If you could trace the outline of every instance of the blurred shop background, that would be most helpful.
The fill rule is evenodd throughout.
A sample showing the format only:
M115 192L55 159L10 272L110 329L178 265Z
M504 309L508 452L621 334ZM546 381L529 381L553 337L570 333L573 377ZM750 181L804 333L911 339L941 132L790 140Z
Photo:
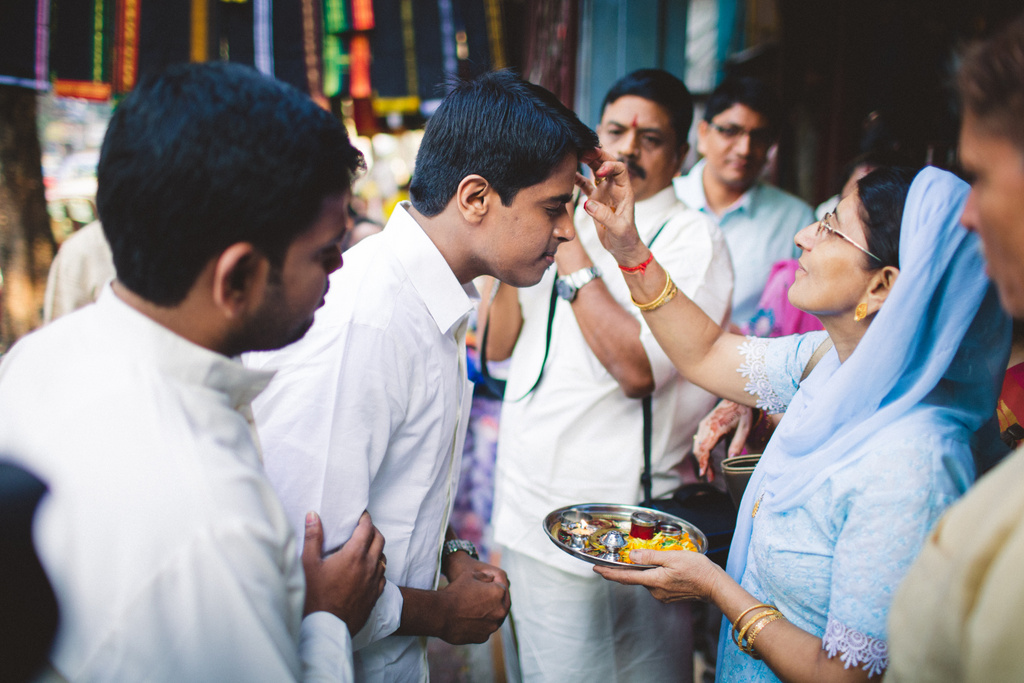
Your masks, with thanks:
M835 193L836 176L858 152L865 135L883 136L912 156L944 166L955 164L957 115L947 87L959 47L1011 16L1020 6L1016 0L581 0L54 0L27 0L0 4L0 267L4 276L0 326L0 350L39 324L42 292L50 260L63 239L91 220L95 161L107 116L140 76L178 61L227 60L248 63L304 90L346 122L368 161L368 172L358 185L357 210L383 222L396 202L404 199L422 129L440 99L448 75L471 76L491 68L510 68L553 91L591 126L598 122L600 101L611 82L637 67L662 67L682 77L699 103L728 71L754 74L776 85L788 107L788 124L774 152L769 179L814 204Z
M354 188L353 209L383 225L397 203L405 199L423 129L443 96L446 79L507 67L552 91L591 127L599 123L601 101L612 83L637 68L660 67L682 78L694 95L698 120L706 97L726 74L754 75L774 85L786 106L786 123L765 172L770 181L816 205L838 191L846 165L868 146L890 148L917 162L955 169L958 117L950 84L961 48L1021 11L1021 0L517 0L20 0L0 0L0 353L41 323L47 274L56 251L67 238L95 220L96 163L110 113L141 77L175 62L221 60L245 63L299 88L346 123L354 142L366 156L367 170ZM431 642L431 674L434 681L503 681L500 649L493 641L475 648L453 648ZM692 148L684 172L696 161Z

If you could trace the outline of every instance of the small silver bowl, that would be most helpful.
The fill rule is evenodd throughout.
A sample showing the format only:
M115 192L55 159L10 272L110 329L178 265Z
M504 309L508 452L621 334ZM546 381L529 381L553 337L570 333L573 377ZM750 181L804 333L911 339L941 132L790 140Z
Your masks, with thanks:
M599 556L603 559L611 561L619 561L619 550L626 546L626 541L623 535L620 531L614 529L604 533L597 541L606 548L606 552Z

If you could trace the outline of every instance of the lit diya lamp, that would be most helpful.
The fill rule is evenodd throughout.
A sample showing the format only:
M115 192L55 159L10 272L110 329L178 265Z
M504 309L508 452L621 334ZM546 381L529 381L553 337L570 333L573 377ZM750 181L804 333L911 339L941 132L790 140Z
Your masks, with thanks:
M568 510L560 514L561 529L565 536L564 540L569 547L578 550L584 550L589 536L597 530L597 526L592 524L592 517L587 513L576 510Z

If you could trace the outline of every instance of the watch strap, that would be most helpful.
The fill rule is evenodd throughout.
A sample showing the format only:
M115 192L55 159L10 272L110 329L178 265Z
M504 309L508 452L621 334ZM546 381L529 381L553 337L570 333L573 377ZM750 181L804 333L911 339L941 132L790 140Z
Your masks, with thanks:
M475 559L479 560L479 556L475 546L472 542L464 539L452 539L445 541L442 547L442 553L441 557L442 561L452 554L459 551L464 551Z
M566 276L566 280L578 290L585 285L601 276L601 271L595 266L578 270Z
M556 278L555 286L559 296L570 302L575 300L578 290L587 284L601 276L601 271L595 266L584 268L564 276Z

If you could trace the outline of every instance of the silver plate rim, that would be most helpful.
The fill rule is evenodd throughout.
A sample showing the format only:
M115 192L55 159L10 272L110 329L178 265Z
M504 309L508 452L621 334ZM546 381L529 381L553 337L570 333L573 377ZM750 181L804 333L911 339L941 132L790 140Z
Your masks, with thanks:
M657 510L640 506L602 503L579 503L558 508L547 514L542 523L547 537L560 549L573 557L595 565L610 567L641 570L653 568L657 565L640 565L602 559L570 547L558 540L556 528L562 513L571 510L583 512L598 517L602 514L609 515L623 516L625 522L633 512L643 511L654 515L661 521L669 521L680 525L689 535L701 554L706 554L708 545L706 536L698 527L682 518Z

